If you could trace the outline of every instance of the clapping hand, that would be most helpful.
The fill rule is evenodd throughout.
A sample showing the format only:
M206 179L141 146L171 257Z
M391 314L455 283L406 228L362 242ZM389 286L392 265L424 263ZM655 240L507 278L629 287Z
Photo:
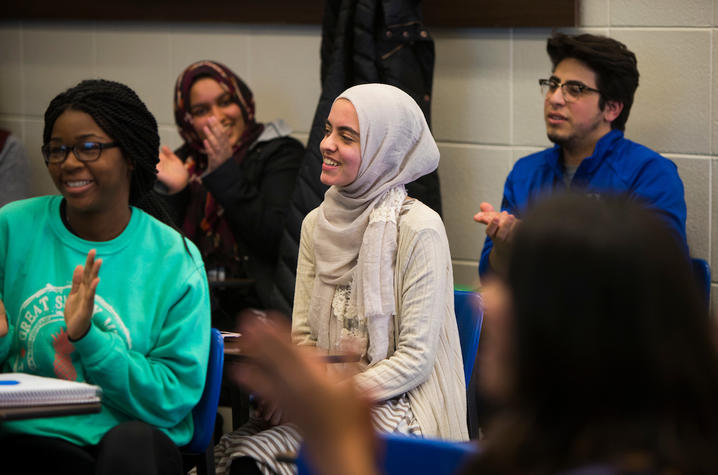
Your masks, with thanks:
M486 233L493 241L506 242L510 242L517 227L521 221L513 215L504 210L500 212L495 210L492 205L483 201L480 205L480 211L474 215L474 221L487 225Z
M89 251L86 259L85 266L79 265L75 268L72 278L72 285L70 293L67 298L65 306L64 315L68 335L71 340L76 340L84 336L90 325L94 307L95 294L99 279L98 275L102 263L101 259L95 260L96 251L94 249Z
M159 162L157 166L158 175L157 176L158 180L166 186L169 194L174 194L180 191L186 187L189 179L189 174L182 161L168 146L162 146L159 155Z
M477 222L482 223L487 225L486 232L493 242L494 246L490 256L490 262L492 267L496 270L502 269L506 264L508 248L521 221L512 214L505 211L496 211L491 204L483 201L480 205L480 212L476 213L473 219Z

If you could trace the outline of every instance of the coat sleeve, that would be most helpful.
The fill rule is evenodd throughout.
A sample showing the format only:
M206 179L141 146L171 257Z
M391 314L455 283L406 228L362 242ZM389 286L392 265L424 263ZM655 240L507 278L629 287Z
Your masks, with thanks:
M683 248L687 251L686 236L686 218L687 212L684 194L684 188L675 164L671 161L662 157L656 157L656 159L649 161L643 166L630 186L631 191L650 207L658 211L673 231Z
M303 146L294 139L283 137L257 146L265 149L258 151L261 170L255 180L244 172L242 165L234 160L228 160L215 170L203 177L203 183L206 188L222 206L235 236L250 247L254 253L270 257L276 255L280 236L284 226L284 216L288 209L298 170L304 151ZM250 160L249 156L244 160Z

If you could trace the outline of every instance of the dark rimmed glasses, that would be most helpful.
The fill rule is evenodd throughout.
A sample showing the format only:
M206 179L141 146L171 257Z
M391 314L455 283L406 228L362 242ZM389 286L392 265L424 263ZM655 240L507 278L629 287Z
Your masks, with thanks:
M91 162L97 160L104 149L112 148L118 146L117 142L102 143L96 142L80 142L70 147L63 145L55 144L51 143L43 145L41 149L46 164L62 164L65 160L71 150L78 161L85 162Z
M584 84L577 81L566 81L565 83L561 83L553 79L539 79L538 81L541 88L541 94L545 97L549 94L555 93L556 89L560 87L562 92L563 97L566 102L575 102L588 92L593 92L601 94L600 90L592 88Z

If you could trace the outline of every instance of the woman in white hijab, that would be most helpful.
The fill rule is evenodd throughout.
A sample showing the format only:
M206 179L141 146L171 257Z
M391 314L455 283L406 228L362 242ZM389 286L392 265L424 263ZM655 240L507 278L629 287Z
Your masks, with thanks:
M380 84L367 84L349 88L335 100L325 126L325 137L319 146L323 157L321 181L330 186L321 205L306 216L302 226L291 334L296 344L315 346L333 354L360 354L354 381L373 401L372 417L376 430L458 440L468 439L462 357L453 306L453 286L451 260L446 233L440 217L426 205L407 196L404 185L437 168L440 154L421 110L412 98L396 87ZM224 437L216 449L218 473L222 473L231 458L252 456L262 473L291 473L292 466L273 462L277 447L290 452L297 449L300 438L292 426L283 424L253 435L262 427L250 425Z

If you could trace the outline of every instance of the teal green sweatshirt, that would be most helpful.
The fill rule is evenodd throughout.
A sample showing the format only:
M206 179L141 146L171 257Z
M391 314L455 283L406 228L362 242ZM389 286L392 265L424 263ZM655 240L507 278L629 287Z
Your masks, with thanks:
M126 228L117 238L104 242L86 241L72 234L64 225L60 216L61 196L45 196L11 203L0 208L0 296L6 308L11 331L4 337L0 337L0 360L3 372L23 372L96 384L103 389L102 411L96 414L6 422L0 424L0 433L17 432L59 437L80 445L97 444L108 430L123 421L140 420L160 428L178 445L188 443L194 430L190 411L200 398L204 386L209 348L210 316L207 280L200 254L192 243L183 239L179 233L136 208L132 208L131 218ZM78 264L84 265L87 254L93 248L102 260L91 327L87 335L74 343L69 341L64 318L64 302L70 290L73 271Z

